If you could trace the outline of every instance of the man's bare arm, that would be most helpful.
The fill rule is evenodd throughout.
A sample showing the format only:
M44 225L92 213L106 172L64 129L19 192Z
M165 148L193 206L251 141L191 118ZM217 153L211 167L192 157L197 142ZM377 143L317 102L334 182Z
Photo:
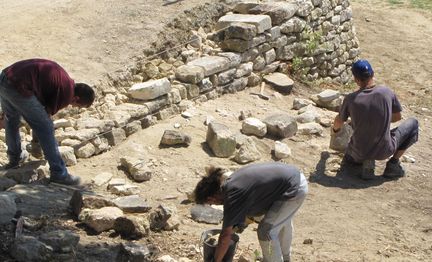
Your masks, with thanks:
M216 262L222 262L222 260L224 257L229 247L231 240L233 232L234 234L233 230L232 225L231 227L223 228L218 241L218 245L216 248L214 260Z
M333 126L332 127L334 132L338 132L341 128L343 126L344 122L340 117L339 114L335 117L333 124Z

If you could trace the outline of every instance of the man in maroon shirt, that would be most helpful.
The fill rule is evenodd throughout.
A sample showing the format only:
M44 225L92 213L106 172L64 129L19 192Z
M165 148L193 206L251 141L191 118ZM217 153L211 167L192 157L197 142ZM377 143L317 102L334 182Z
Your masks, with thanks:
M352 71L355 81L359 87L358 90L347 95L344 100L340 110L333 123L333 130L336 134L340 129L345 121L350 117L353 130L353 134L345 153L342 168L346 168L348 172L360 171L360 174L363 179L371 179L375 176L374 172L375 160L383 160L391 157L387 162L383 176L387 178L399 178L405 175L405 171L401 165L399 159L408 148L418 140L418 121L412 117L405 120L396 128L390 130L390 124L398 121L402 118L401 114L402 108L396 96L392 90L385 86L375 86L373 79L374 73L371 66L367 60L359 60L352 65Z
M79 177L70 175L67 170L65 164L60 155L54 133L54 128L51 117L61 109L69 105L81 107L89 107L93 102L95 98L95 94L92 88L86 84L74 82L63 68L55 62L43 59L30 59L17 62L4 69L0 75L0 99L3 112L4 125L6 132L6 143L8 147L7 151L9 162L3 168L8 169L18 167L25 158L24 152L22 151L19 130L20 121L21 115L33 130L33 134L38 140L45 156L50 166L50 181L71 185L79 184L80 180Z

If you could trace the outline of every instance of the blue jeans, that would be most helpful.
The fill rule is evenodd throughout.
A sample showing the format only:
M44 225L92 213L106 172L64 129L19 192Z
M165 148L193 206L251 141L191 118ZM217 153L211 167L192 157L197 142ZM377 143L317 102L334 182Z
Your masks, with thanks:
M10 162L19 162L22 150L21 147L21 140L19 132L19 128L21 115L30 126L38 139L44 154L45 158L48 162L50 166L51 177L60 178L68 175L67 169L58 149L58 145L55 136L53 123L44 107L35 96L25 97L18 93L14 87L9 84L7 78L3 72L0 75L0 98L2 109L5 115L6 119L5 125L7 152Z

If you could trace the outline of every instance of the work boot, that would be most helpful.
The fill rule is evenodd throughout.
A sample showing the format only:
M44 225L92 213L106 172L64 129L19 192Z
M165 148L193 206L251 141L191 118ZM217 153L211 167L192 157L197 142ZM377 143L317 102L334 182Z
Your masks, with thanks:
M364 160L362 164L362 168L361 179L366 180L371 180L375 178L375 172L374 174L375 168L375 161L373 160Z
M6 164L3 167L4 170L13 169L20 167L20 165L21 165L28 160L29 156L29 153L25 150L24 149L21 153L20 158L19 160L11 160Z
M383 174L383 177L391 179L397 179L405 176L405 171L403 167L401 165L399 160L397 159L391 159L386 163L386 167Z
M69 174L67 175L62 177L58 177L52 176L50 178L50 182L59 183L57 184L72 185L79 185L81 182L81 180L79 176L74 176Z

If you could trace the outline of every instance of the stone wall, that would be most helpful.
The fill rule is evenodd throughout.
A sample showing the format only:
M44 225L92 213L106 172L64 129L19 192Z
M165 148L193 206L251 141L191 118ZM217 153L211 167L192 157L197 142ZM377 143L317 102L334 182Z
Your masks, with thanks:
M274 72L295 73L309 80L321 78L347 83L350 78L349 68L360 52L352 21L352 13L349 0L302 0L280 1L252 1L224 1L234 3L218 10L232 10L221 17L206 17L217 21L214 27L199 28L191 31L189 41L173 52L163 53L161 57L152 56L141 59L135 66L116 76L99 88L98 100L92 108L82 110L76 114L59 114L63 118L55 121L56 137L66 162L72 165L76 163L76 158L87 158L103 152L120 143L128 136L161 120L182 112L195 103L199 103L216 98L223 94L236 92L260 84L265 76ZM22 128L22 135L28 143L31 139L29 128ZM0 148L5 152L4 142Z

